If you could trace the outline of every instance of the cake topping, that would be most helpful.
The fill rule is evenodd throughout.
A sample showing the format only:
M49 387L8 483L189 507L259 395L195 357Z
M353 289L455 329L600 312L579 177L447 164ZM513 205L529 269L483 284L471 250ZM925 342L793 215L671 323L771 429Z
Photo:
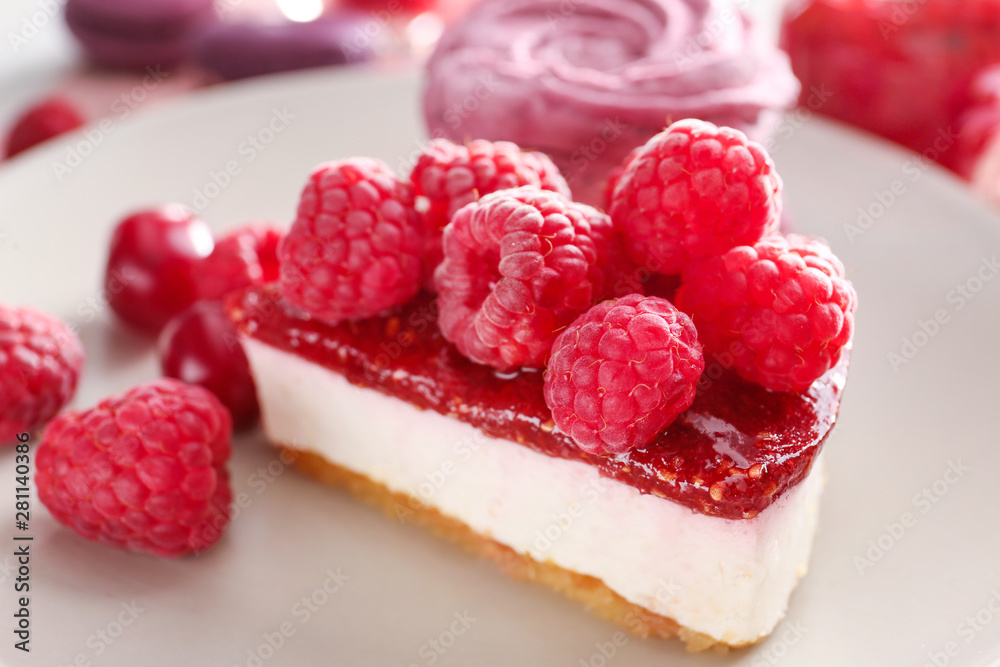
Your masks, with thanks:
M557 333L590 307L605 290L614 232L610 218L592 207L574 203L559 194L530 187L495 192L461 209L445 229L443 242L444 260L436 273L441 332L469 359L501 370L543 366Z
M444 139L435 139L425 145L410 176L415 189L417 207L423 219L426 237L425 274L429 279L424 282L427 287L433 288L433 272L442 260L441 231L460 208L498 190L515 188L529 185L556 192L569 198L569 189L559 171L547 156L541 153L522 151L517 145L507 142L472 141L465 145L456 144Z
M41 427L52 418L73 397L84 361L84 349L76 333L66 325L52 316L32 309L0 306L0 444L13 443L17 435Z
M493 368L472 362L458 352L432 323L436 312L433 299L423 293L395 312L333 328L287 304L273 285L230 296L229 313L243 334L343 375L351 383L473 425L489 436L513 441L549 456L578 461L597 468L603 475L661 498L667 498L707 515L733 519L752 518L805 478L836 417L847 368L847 353L842 353L838 365L804 392L774 392L740 378L735 371L714 364L692 405L648 445L614 456L591 454L581 449L562 429L552 427L552 413L544 401L542 372L518 372L499 377Z
M38 449L36 481L40 500L57 520L84 537L123 549L161 556L178 556L206 549L217 541L229 520L231 493L226 465L231 451L231 422L228 412L209 391L170 379L161 379L105 400L90 410L65 412L47 427Z
M776 391L804 391L836 364L852 336L857 298L852 285L845 279L843 266L823 241L803 236L769 237L752 246L736 247L724 254L693 264L685 271L676 302L680 308L691 315L708 356L736 369L742 377Z
M331 322L369 317L411 299L420 286L423 239L420 222L415 210L411 183L398 178L383 162L369 158L353 158L321 165L312 174L302 194L296 219L279 248L281 286L288 300L316 317Z
M616 454L648 445L694 401L698 380L704 368L702 349L690 318L663 298L631 295L601 303L579 317L556 339L545 376L544 395L556 425L587 452Z
M275 281L279 276L277 249L284 232L271 224L261 223L251 223L232 230L216 240L213 251L197 268L198 281L196 285L199 299L220 301L225 295L234 290Z
M617 227L625 233L628 250L635 261L654 272L668 274L680 273L691 261L720 254L735 246L751 244L778 229L781 206L781 181L764 149L737 130L690 119L677 122L650 140L628 162L611 197L610 213Z

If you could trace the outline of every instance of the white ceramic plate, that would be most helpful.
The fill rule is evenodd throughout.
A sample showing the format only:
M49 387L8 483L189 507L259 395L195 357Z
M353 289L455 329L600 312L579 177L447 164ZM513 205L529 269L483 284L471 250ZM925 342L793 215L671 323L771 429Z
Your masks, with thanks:
M810 573L793 596L786 621L760 646L724 655L686 655L678 642L633 639L615 646L616 629L546 589L509 581L490 563L473 559L411 526L396 525L371 509L288 470L258 435L240 439L232 465L234 491L247 501L221 543L201 557L166 561L119 552L79 538L55 523L35 500L31 517L31 654L14 651L15 558L0 556L0 661L6 665L202 665L215 667L337 665L810 665L989 665L1000 659L1000 392L1000 276L1000 223L948 176L907 163L910 156L824 123L796 116L785 127L776 156L799 229L827 237L844 260L860 296L858 338L841 420L828 443L829 481ZM307 172L320 161L362 153L404 165L422 137L416 74L349 73L315 73L220 88L131 118L127 123L57 142L0 170L0 301L39 306L78 324L90 357L76 405L84 406L158 374L149 342L114 324L102 301L100 278L109 231L122 212L166 200L208 205L203 213L218 230L251 218L290 219ZM3 555L14 552L14 457L0 452L0 542ZM53 168L71 150L90 153L60 182ZM328 573L347 577L331 595L322 589L336 587ZM859 222L859 207L873 214Z

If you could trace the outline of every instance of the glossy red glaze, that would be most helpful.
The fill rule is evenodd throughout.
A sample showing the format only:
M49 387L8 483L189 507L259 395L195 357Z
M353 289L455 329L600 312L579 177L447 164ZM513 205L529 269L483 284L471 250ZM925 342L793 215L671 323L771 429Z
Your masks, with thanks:
M241 333L342 374L355 385L369 388L468 423L494 437L512 440L550 456L585 462L598 468L601 474L707 515L733 519L751 518L805 477L835 421L847 368L847 356L805 393L779 393L748 383L708 358L697 400L652 445L607 458L583 452L564 434L555 429L543 397L540 372L499 373L466 360L441 335L436 325L436 308L433 299L424 293L389 315L329 327L288 305L273 285L231 296L226 308Z

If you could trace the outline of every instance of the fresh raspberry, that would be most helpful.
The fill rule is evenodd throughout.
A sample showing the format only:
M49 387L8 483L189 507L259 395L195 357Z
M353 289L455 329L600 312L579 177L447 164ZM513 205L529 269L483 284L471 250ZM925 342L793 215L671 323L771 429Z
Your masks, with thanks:
M236 229L217 239L212 252L196 270L198 280L196 284L199 298L208 300L219 301L227 294L235 290L274 281L279 278L278 247L284 231L267 224L249 224Z
M226 465L231 451L231 423L229 413L209 391L171 379L161 379L106 399L90 410L65 412L48 425L37 452L37 484L39 498L57 520L86 538L136 552L171 557L204 550L217 541L230 518L231 493Z
M55 416L73 397L84 361L84 349L75 332L56 318L32 309L0 306L0 443L13 442L18 434L38 429Z
M694 402L699 377L704 369L702 349L692 320L665 299L635 294L598 304L576 319L555 341L544 380L544 396L558 428L571 436L581 449L594 454L618 454L648 444Z
M7 136L5 154L9 158L52 138L79 128L85 124L85 120L76 107L62 97L52 97L30 108L19 117Z
M602 296L610 277L606 274L613 241L613 227L609 217L590 206L574 203L559 194L529 186L496 192L460 209L444 231L444 261L436 271L440 327L445 337L471 360L503 370L542 365L558 332Z
M681 309L691 315L707 352L726 365L730 364L746 379L776 391L804 391L835 364L852 336L857 297L850 282L845 279L843 266L823 241L799 235L769 237L752 246L736 247L724 254L692 265L685 271L676 302Z
M624 233L628 250L636 262L654 272L668 274L680 273L691 261L720 254L735 246L753 243L778 228L781 204L780 196L781 182L765 149L735 129L716 126L703 121L690 119L677 122L650 140L626 168L613 195L609 211L617 227Z
M417 207L423 217L425 233L425 273L427 286L431 287L433 272L442 260L441 232L457 211L466 205L496 191L529 185L557 192L569 198L569 188L553 162L544 153L524 152L514 143L475 140L463 146L444 139L434 139L425 146L410 176L415 189Z
M330 323L373 316L388 308L405 303L419 290L423 236L419 219L413 205L412 185L398 178L382 161L366 158L353 158L321 165L313 173L302 195L296 220L279 247L281 285L287 298L314 316Z

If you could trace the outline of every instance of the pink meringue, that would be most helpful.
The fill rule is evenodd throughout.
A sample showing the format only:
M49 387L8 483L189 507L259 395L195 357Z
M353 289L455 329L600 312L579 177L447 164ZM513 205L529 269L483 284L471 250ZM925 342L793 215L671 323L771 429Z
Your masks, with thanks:
M598 203L608 172L631 152L674 120L691 117L738 128L757 141L766 142L777 125L782 110L794 104L799 88L784 53L761 40L746 14L706 0L484 0L445 33L429 62L423 109L430 134L460 142L472 139L507 140L550 154L563 171L578 200Z

